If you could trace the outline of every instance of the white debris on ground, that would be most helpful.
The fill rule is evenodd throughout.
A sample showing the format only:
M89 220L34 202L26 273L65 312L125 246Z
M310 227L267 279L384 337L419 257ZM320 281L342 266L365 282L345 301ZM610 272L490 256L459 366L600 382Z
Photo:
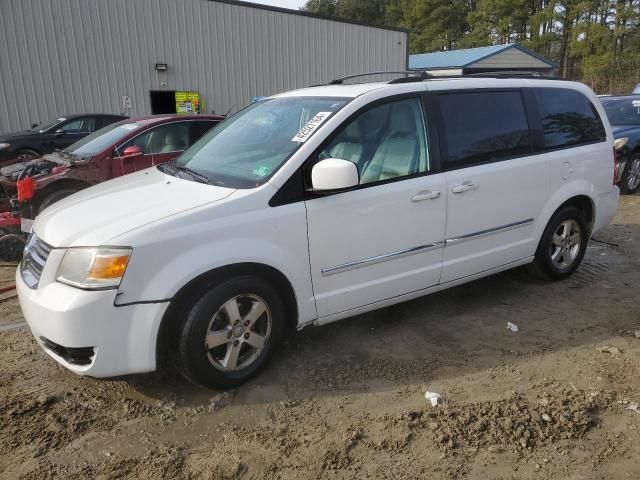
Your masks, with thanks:
M425 394L425 398L429 400L430 400L432 406L435 407L437 406L441 399L442 398L440 394L435 392L431 392L427 390Z
M507 322L507 329L513 332L518 332L519 330L518 326L515 324L511 322Z

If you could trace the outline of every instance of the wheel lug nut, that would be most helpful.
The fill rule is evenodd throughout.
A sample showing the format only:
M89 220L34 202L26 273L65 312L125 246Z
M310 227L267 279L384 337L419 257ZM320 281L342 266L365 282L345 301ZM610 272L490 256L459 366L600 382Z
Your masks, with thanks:
M235 320L234 325L238 325L239 324L239 320Z
M245 326L249 326L250 323L248 320L244 322L244 326L247 327Z
M238 346L239 345L239 341L237 340L236 339L233 343L234 346Z
M247 339L248 339L250 335L248 332L244 334L244 338Z

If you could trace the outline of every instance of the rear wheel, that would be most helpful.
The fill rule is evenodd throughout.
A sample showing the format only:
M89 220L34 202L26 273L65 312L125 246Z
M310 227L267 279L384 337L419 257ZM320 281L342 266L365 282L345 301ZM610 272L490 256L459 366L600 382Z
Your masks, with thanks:
M640 152L632 154L626 164L620 184L621 190L625 193L632 194L637 192L640 185Z
M228 280L204 293L188 305L184 313L185 317L177 328L178 340L172 352L174 362L182 375L192 382L206 387L222 389L229 388L244 382L256 374L266 365L274 350L281 341L284 333L284 307L279 295L273 287L262 279L249 276L242 276Z
M569 206L556 213L547 226L537 249L534 261L529 267L529 271L538 278L556 280L567 278L578 268L584 256L589 237L589 229L583 214L578 208Z

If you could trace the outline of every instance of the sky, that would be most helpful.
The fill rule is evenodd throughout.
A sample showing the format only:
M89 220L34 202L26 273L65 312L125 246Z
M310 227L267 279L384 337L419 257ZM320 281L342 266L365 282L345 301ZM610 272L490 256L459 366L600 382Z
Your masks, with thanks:
M285 8L296 9L296 10L303 6L307 2L304 0L249 0L253 3L257 3L275 6Z

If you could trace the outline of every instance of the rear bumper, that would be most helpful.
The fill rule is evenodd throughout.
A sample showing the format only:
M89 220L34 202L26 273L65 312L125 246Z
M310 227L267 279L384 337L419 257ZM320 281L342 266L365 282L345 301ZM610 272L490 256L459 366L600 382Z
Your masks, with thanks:
M618 187L614 186L610 192L598 195L595 199L595 219L592 233L595 233L609 225L615 216L618 206L620 191Z
M152 371L156 369L156 343L159 327L168 303L139 304L120 307L114 306L116 290L96 291L84 291L56 282L51 283L36 290L30 289L16 272L16 287L24 316L35 338L43 349L60 364L77 374L98 377L108 377Z

